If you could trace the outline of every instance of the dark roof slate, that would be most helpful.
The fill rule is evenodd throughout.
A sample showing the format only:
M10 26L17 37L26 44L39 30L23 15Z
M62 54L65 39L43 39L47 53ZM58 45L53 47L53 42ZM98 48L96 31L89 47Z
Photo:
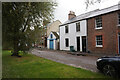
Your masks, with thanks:
M59 39L59 34L58 36L57 32L53 32L52 30L53 35L54 34L57 39Z
M68 20L61 25L59 26L61 26L72 23L83 20L93 17L104 14L118 10L120 10L120 4L116 4L118 5L114 5L110 7L102 9L97 9L83 14L77 16L69 20Z
M68 20L61 25L63 25L67 24L81 20L86 19L89 15L90 17L90 14L94 12L99 10L100 9L96 9L96 10L88 12L89 13L85 13L77 16L69 20Z

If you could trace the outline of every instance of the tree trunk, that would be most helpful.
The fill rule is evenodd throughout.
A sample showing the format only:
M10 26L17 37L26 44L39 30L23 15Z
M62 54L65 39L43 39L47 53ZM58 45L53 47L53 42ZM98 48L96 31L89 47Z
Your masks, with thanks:
M19 52L19 48L18 43L19 45L19 40L18 36L20 35L16 34L17 33L17 29L18 28L14 27L14 41L13 39L14 43L13 41L14 46L13 53L11 56L13 56L22 57L18 55L20 54L17 52Z
M21 57L18 52L19 52L17 41L14 41L14 45L13 54L10 56L14 56Z

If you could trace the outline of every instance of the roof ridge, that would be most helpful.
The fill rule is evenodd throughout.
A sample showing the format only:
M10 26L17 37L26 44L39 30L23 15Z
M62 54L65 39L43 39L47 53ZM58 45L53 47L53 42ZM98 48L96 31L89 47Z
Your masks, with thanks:
M97 9L87 12L81 14L75 17L70 20L65 21L62 25L59 26L61 26L67 24L78 21L85 19L86 19L92 16L92 17L97 16L103 14L109 13L110 12L115 11L119 9L118 7L120 4L118 4L105 8L101 9ZM96 13L101 12L98 14ZM107 10L109 11L104 11ZM105 12L102 12L103 11ZM93 16L93 14L94 14L94 15Z

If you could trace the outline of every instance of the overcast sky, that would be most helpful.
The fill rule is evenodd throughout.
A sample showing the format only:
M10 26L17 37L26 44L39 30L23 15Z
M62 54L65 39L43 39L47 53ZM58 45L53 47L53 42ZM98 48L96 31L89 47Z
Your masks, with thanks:
M96 9L99 9L97 8L101 9L112 6L113 5L118 4L118 3L120 0L102 0L102 1L99 5L98 3L92 6L91 6L87 9L86 10L85 0L57 0L58 4L58 5L55 11L55 19L53 20L59 20L63 23L68 20L68 15L69 11L74 11L76 15L76 16L89 11Z

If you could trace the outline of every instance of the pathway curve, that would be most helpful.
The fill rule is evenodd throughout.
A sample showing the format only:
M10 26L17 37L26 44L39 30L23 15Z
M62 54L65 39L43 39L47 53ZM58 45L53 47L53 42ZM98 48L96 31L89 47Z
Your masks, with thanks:
M56 51L58 52L54 51L45 50L47 51L43 50L45 51L41 51L37 49L34 49L30 52L33 54L37 56L39 56L50 60L65 64L76 67L86 69L94 72L98 72L97 68L96 67L96 61L98 57L92 56L79 56L68 54L64 52L62 52Z

